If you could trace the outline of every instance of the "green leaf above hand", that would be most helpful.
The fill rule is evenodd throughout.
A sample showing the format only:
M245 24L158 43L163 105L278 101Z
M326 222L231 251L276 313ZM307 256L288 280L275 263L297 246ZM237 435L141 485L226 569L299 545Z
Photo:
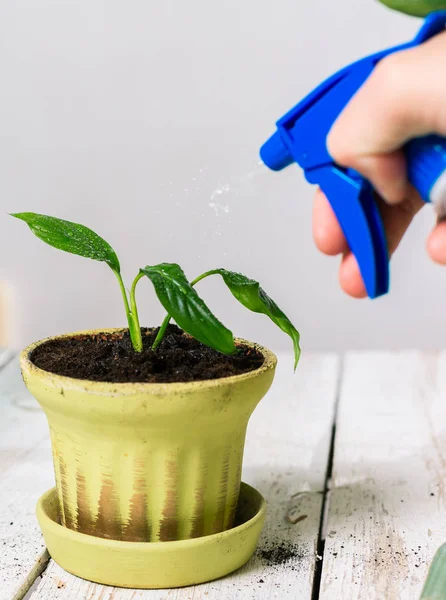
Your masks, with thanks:
M117 255L111 246L102 238L93 231L85 226L68 221L44 215L28 212L16 213L11 215L26 222L34 234L40 239L51 246L69 253L107 263L116 273L120 273L120 264Z
M260 286L258 282L247 277L241 274L223 269L215 269L208 274L217 274L221 275L228 288L236 299L244 306L253 312L265 314L283 331L289 335L293 341L295 361L294 367L296 368L301 354L300 345L300 334L288 318Z
M180 266L176 264L163 263L155 266L147 266L139 271L148 277L153 284L159 300L168 313L182 329L204 344L225 354L234 354L236 349L232 332L228 329L214 316L189 282Z

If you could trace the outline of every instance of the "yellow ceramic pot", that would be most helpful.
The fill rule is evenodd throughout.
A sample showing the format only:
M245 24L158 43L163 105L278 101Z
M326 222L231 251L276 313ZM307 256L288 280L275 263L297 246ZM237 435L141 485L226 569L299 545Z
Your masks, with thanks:
M21 355L21 368L26 385L45 411L50 429L61 523L67 528L97 537L134 542L184 540L222 532L232 527L239 496L243 453L247 424L253 410L269 389L273 380L276 363L274 354L262 347L254 346L266 357L261 368L238 376L199 382L159 384L114 384L74 379L53 374L37 368L32 361L32 352L45 340L27 347Z

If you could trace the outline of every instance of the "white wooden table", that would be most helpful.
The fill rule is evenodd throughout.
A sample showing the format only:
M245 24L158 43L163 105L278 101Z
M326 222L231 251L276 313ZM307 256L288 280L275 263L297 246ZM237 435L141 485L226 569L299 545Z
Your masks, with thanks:
M181 590L149 591L126 590L93 584L69 575L49 559L33 512L39 495L54 484L48 432L44 414L22 385L16 357L4 351L0 357L0 600L74 600L235 600L258 599L331 600L342 599L417 600L434 553L446 539L446 353L351 353L342 360L334 355L304 355L295 377L292 373L292 356L281 356L276 381L272 391L256 410L249 427L245 459L244 480L258 488L270 503L267 521L257 554L242 570L220 581Z

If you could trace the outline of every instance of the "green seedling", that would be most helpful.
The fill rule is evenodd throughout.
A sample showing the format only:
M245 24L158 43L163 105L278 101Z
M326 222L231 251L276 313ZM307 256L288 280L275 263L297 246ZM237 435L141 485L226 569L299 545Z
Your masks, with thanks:
M106 263L112 270L118 281L124 303L132 345L136 352L142 352L143 344L136 300L136 285L145 276L151 281L160 302L168 313L153 344L154 352L161 342L170 320L174 320L180 328L202 343L224 354L233 354L237 351L233 333L220 322L203 301L194 288L197 283L211 275L219 275L235 298L244 306L253 312L265 314L283 331L291 337L293 343L296 368L300 355L300 335L294 326L273 300L264 291L257 282L241 274L223 269L217 269L204 273L190 283L179 265L166 263L142 268L134 280L128 293L122 278L119 259L111 246L92 230L82 225L44 215L28 212L11 215L26 222L34 234L47 244L63 251Z

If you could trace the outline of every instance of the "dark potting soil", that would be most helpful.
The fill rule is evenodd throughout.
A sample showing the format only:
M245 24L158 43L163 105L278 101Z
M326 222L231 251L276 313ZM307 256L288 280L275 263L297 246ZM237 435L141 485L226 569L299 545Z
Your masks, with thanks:
M242 374L259 368L264 362L262 354L256 350L242 345L238 346L238 354L229 356L224 355L204 345L186 334L175 325L170 325L162 342L154 353L151 348L158 330L142 329L144 351L138 354L134 351L127 330L111 333L103 333L96 335L82 335L48 341L36 348L31 356L32 362L41 369L60 375L74 378L113 383L136 382L164 383L171 382L184 382L214 379Z

